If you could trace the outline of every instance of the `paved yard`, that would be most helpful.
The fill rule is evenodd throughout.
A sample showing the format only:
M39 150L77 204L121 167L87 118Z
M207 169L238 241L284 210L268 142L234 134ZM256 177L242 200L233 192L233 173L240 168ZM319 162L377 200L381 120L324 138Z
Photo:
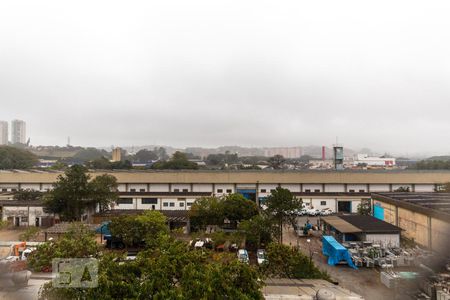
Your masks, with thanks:
M283 240L284 244L299 245L302 252L309 256L310 252L312 253L312 257L317 266L322 270L327 272L331 276L333 280L339 283L339 285L364 297L364 299L370 300L389 299L394 299L394 295L392 291L388 289L381 283L379 271L374 268L362 268L355 270L346 265L330 266L327 263L327 259L322 253L322 244L320 234L320 232L315 232L313 237L300 237L299 239L292 228L285 228ZM303 226L306 221L307 217L299 217L298 224ZM311 224L316 224L317 218L313 217L309 218ZM305 240L310 239L310 244Z

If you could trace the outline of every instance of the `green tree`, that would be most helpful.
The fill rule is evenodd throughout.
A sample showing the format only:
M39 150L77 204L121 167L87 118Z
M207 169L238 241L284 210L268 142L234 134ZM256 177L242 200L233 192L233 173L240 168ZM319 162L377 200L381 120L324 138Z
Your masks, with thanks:
M141 149L143 150L139 150L134 156L133 161L139 163L146 163L157 160L158 159L158 155L156 152L145 149Z
M91 177L87 172L86 168L80 165L74 165L66 170L64 174L59 176L57 182L53 184L53 188L46 196L44 200L44 208L46 212L58 214L63 221L78 221L87 208L93 209L97 204L102 210L117 199L117 184L114 177L107 175L98 176L98 179L90 181Z
M238 262L233 254L218 254L208 251L196 251L188 248L186 243L174 239L167 235L160 235L152 246L138 254L136 260L123 263L117 262L117 255L107 254L101 256L99 266L98 287L90 289L60 289L52 287L51 282L44 285L40 292L40 299L163 299L264 299L261 292L262 282L262 276L255 267Z
M80 150L74 155L72 159L76 162L79 163L83 163L94 160L99 159L100 159L104 156L108 155L107 151L97 149L92 147L88 147L88 148Z
M273 237L278 238L279 234L279 229L278 225L273 222L266 214L260 214L262 215L257 215L248 220L242 221L239 225L239 230L245 234L247 246L250 248L261 248L262 245L267 245L272 241Z
M286 161L284 157L281 155L276 155L270 158L269 158L268 162L270 166L274 169L281 169L283 168Z
M52 170L65 170L68 166L64 161L58 160L54 165L49 168Z
M193 203L189 212L190 221L192 228L205 229L207 225L223 225L225 216L224 217L223 207L220 202L219 198L213 196L211 197L202 197L198 199Z
M40 229L39 227L31 226L32 227L28 227L23 233L19 235L19 240L24 241L30 241L37 237L40 231Z
M79 258L96 257L100 251L96 241L94 232L86 225L79 223L73 223L70 227L68 232L64 234L59 238L56 241L46 242L37 246L37 249L30 254L27 259L28 265L34 272L40 272L51 269L52 261L53 258Z
M102 156L102 157L89 161L85 163L85 166L90 169L101 169L105 170L112 169L112 166L110 161L106 158Z
M264 273L268 276L272 276L284 278L301 279L321 279L330 280L328 274L319 270L310 259L310 258L295 248L290 246L274 243L270 243L266 249L267 264L263 265Z
M295 222L295 215L292 214L292 210L293 211L301 209L302 201L293 196L293 194L287 189L276 187L267 198L265 204L267 207L267 214L277 222L280 231L279 242L282 243L282 232L283 224L287 223L292 224Z
M13 200L24 201L36 201L41 199L43 195L43 193L42 192L31 189L20 189L19 191L15 192L13 198L15 199Z
M158 158L158 159L163 160L163 161L168 159L169 157L167 153L165 148L161 147L155 147L153 151L157 154Z
M357 213L361 215L371 215L371 204L370 200L362 200L360 204L358 204L357 209Z
M33 154L31 152L13 147L7 146L0 146L0 169L27 169L31 168L36 165L38 161L37 157Z
M112 236L122 240L127 247L149 244L161 234L166 234L169 232L166 218L163 214L157 211L147 211L139 216L121 216L112 220L109 226Z
M104 211L109 209L111 204L116 202L118 199L118 188L117 180L114 176L106 174L96 176L96 177L89 182L89 186L90 198L89 205L91 209L95 209L96 206L98 206L100 212Z
M236 194L231 194L227 195L220 200L220 205L223 212L223 216L227 219L236 227L238 222L251 219L254 216L258 214L258 208L255 202L247 199L240 194L234 193Z
M176 170L183 169L198 169L198 165L194 162L189 161L187 157L184 153L178 151L173 154L173 155L171 159L167 161L160 161L153 164L152 167L154 169L172 169Z

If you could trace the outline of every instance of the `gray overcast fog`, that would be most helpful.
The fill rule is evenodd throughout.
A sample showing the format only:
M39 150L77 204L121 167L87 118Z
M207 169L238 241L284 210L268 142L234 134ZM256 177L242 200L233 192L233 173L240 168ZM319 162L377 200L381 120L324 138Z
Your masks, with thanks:
M345 146L358 148L365 147L400 153L431 152L445 154L450 152L450 1L210 1L5 1L0 2L0 120L18 118L26 121L32 144L65 144L68 135L75 145L93 146L163 144L178 146L214 146L227 145L262 146L331 145L337 136Z

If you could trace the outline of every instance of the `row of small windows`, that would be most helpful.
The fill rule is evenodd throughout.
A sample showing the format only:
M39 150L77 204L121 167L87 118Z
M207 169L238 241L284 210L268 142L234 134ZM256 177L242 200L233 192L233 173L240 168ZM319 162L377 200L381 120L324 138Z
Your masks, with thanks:
M217 189L217 193L223 193L223 189ZM232 193L232 189L226 189L226 193Z
M261 189L260 192L262 193L266 193L267 191L267 189ZM217 193L223 193L223 189L217 189ZM226 189L226 193L232 193L232 189ZM189 192L189 190L187 189L182 189L181 192ZM137 190L133 188L129 190L131 191L129 192L136 192ZM307 193L313 191L310 189L305 189L305 193L306 191ZM144 189L139 189L139 192L146 192L146 190ZM351 193L356 192L354 189L350 189L349 192ZM359 191L360 193L364 193L365 191L364 189L360 189ZM180 192L180 189L174 189L174 192ZM320 189L314 189L314 192L320 192ZM270 192L274 192L275 190L276 189L271 189ZM8 190L6 189L2 189L3 192L5 192ZM12 189L13 192L17 190L16 189Z
M131 187L130 192L137 192L137 189L133 188L132 189ZM189 190L187 189L182 189L181 192L189 192ZM146 190L144 189L139 189L139 192L146 192ZM174 189L173 193L174 192L180 192L180 189Z
M158 203L158 199L156 198L142 198L141 201L142 204L156 204ZM119 205L122 204L133 204L133 198L120 198L117 202ZM166 207L173 207L175 206L175 202L163 202L163 206ZM181 198L179 200L178 198L179 207L184 207L186 203L182 202L186 200L182 198ZM193 204L191 202L187 202L187 206L189 207Z

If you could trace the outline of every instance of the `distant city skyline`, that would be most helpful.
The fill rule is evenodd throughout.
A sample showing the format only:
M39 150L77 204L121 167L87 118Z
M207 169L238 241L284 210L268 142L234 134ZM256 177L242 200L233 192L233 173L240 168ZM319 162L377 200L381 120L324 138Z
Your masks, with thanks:
M26 126L26 122L22 120L15 119L11 121L11 126L8 125L8 121L0 120L0 145L17 144L19 143L24 145L27 141Z

